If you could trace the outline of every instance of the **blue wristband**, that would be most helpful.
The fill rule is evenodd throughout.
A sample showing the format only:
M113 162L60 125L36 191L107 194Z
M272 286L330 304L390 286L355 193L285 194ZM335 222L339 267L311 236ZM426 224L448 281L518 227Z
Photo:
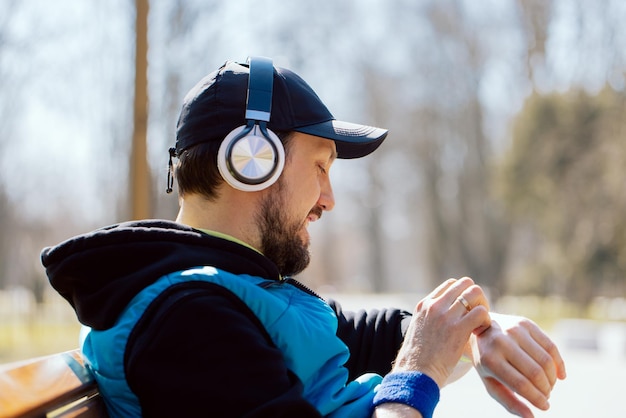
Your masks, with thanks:
M374 407L384 403L401 403L412 407L418 410L424 418L432 418L433 413L440 397L440 389L433 379L423 373L415 371L405 371L401 372L394 372L386 375L378 388L373 401Z

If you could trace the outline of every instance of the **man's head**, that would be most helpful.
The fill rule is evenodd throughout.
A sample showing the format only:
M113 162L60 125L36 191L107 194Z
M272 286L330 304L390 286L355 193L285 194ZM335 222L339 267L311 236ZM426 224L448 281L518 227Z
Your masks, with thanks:
M364 156L375 150L382 142L387 134L386 130L336 120L309 85L297 75L289 70L278 67L270 67L270 90L267 128L277 134L283 142L289 132L295 131L321 137L335 141L339 158L356 158ZM203 78L185 97L177 127L175 153L182 161L186 159L185 153L196 154L200 151L192 148L202 148L206 151L213 153L217 152L224 138L234 129L247 124L247 102L249 90L250 70L248 64L241 64L229 61L217 70ZM195 193L199 187L193 182L200 178L195 171L189 176L179 172L177 177L180 191L183 195L190 186ZM214 195L212 185L222 182L221 175L211 175L202 187L209 196ZM220 174L216 171L208 174Z
M254 224L257 230L257 239L244 237L245 241L262 251L279 266L284 274L293 274L302 269L295 261L308 257L308 234L305 227L320 216L322 210L330 210L334 204L327 171L335 158L358 158L373 152L386 137L387 131L383 129L337 121L307 83L291 71L271 66L265 71L271 87L262 86L261 98L267 101L267 112L250 112L253 90L253 80L259 77L258 63L250 69L248 65L228 62L199 82L185 97L177 128L176 147L169 152L179 159L175 172L182 203L192 195L199 195L207 202L218 203L236 200L238 206L245 207L248 202L254 202ZM219 150L233 130L246 125L265 134L265 129L276 134L278 145L284 149L285 161L274 181L254 192L248 192L224 178L224 166L218 167L224 152ZM223 230L219 232L233 234L233 231ZM246 153L253 146L246 144ZM217 228L191 224L195 227Z

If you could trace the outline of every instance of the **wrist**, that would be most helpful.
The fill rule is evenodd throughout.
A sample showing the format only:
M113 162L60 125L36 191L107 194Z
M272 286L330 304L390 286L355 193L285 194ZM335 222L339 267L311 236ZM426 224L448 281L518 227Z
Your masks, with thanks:
M382 382L378 387L373 402L374 407L386 403L400 403L411 407L419 411L424 418L431 418L440 396L440 389L436 382L426 374L416 371L399 371L390 373L384 377Z

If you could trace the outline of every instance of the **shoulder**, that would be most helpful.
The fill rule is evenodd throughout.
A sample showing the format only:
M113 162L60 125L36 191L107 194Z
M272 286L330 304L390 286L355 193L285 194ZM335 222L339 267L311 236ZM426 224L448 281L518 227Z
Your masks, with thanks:
M256 408L258 399L271 398L287 391L294 385L294 376L286 367L282 353L277 349L256 317L239 298L227 289L214 283L200 282L191 282L172 286L159 295L151 304L137 324L129 339L125 355L125 367L127 380L131 389L136 393L146 414L167 415L175 407L180 408L180 402L173 406L171 399L185 399L185 407L190 416L206 409L207 404L213 404L217 415L221 415L222 408L241 409L241 413ZM241 398L240 393L255 393L257 398L251 397Z
M129 338L128 347L132 349L137 345L141 345L142 340L149 344L159 335L168 332L191 338L200 338L207 333L211 335L217 335L224 330L232 328L235 323L237 328L245 327L250 328L257 334L261 334L269 340L263 327L257 318L246 304L232 291L216 283L199 281L189 281L172 285L159 294L149 305L137 322Z

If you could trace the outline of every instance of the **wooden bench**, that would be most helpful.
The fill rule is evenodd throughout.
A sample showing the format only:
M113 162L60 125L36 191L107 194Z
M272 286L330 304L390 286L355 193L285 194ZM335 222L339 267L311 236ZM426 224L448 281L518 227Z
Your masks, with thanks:
M48 417L52 418L63 417L107 418L107 413L94 378L84 364L82 356L78 350L74 350L49 356L4 365L0 365L0 418L17 417Z

